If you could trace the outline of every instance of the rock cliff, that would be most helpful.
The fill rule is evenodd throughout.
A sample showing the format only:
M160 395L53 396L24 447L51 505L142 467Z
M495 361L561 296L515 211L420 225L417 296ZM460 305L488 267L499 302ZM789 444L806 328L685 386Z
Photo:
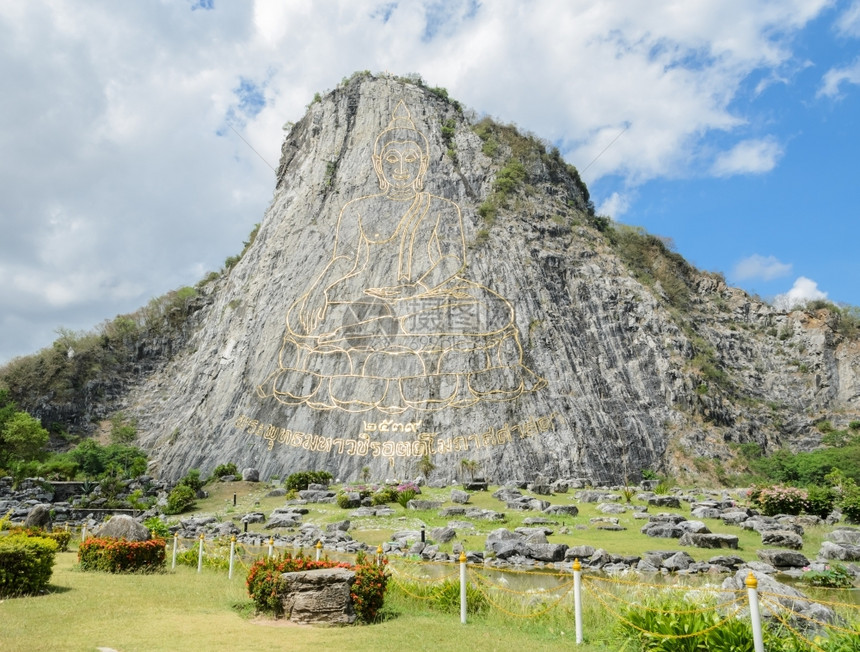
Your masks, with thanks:
M860 413L860 342L842 336L831 311L782 313L726 283L720 276L695 270L654 236L595 217L584 184L550 147L509 127L467 115L443 91L395 78L358 74L312 104L285 137L273 200L253 242L227 276L208 286L184 346L124 394L123 410L137 417L142 446L151 452L161 477L175 479L194 466L205 472L224 461L259 468L264 477L322 468L341 479L357 479L364 466L376 477L415 477L425 455L444 478L458 475L463 459L477 463L478 474L500 481L542 475L585 478L593 483L638 480L642 471L681 468L697 456L727 458L732 443L756 442L764 448L816 445L815 419L850 420Z

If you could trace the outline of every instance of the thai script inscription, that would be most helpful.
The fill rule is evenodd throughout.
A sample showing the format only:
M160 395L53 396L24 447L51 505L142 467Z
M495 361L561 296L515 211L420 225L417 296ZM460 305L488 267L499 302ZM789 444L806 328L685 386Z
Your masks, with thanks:
M242 413L236 419L234 425L237 429L266 441L268 451L273 450L275 443L316 452L361 457L419 457L445 454L503 446L516 439L527 439L555 429L558 413L554 412L547 416L529 418L513 425L506 423L500 428L491 427L480 433L445 437L436 432L418 431L421 422L411 422L396 430L369 430L368 425L380 426L362 421L362 430L355 439L338 438L288 429L254 419ZM415 439L406 441L384 440L372 440L369 433L380 432L414 432ZM416 426L408 431L404 428L410 425Z

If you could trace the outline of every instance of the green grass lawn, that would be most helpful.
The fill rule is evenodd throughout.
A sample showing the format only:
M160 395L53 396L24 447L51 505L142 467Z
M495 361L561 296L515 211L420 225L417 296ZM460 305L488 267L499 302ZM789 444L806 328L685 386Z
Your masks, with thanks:
M573 646L574 627L569 610L557 610L540 619L520 620L495 612L471 618L466 626L460 624L458 614L440 613L399 595L396 589L389 592L382 622L371 625L340 628L297 626L253 616L241 572L228 581L226 573L206 570L199 574L187 566L163 573L121 575L81 572L76 567L76 552L59 553L47 595L0 600L0 650L21 651L80 651L106 647L124 651L224 650L233 652L288 649L292 651L329 649L354 651L419 650L556 650ZM591 628L588 645L575 648L589 652L618 650L620 641L598 613L586 610L586 626Z

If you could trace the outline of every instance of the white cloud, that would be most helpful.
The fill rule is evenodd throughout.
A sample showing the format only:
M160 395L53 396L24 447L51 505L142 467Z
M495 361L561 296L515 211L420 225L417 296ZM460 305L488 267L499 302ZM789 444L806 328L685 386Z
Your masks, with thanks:
M847 37L860 37L860 0L854 0L847 10L840 15L835 24L836 31L840 36Z
M808 278L801 276L796 279L792 288L786 293L778 295L774 298L773 304L778 310L788 311L795 308L802 307L810 301L827 298L827 293L819 290L816 282Z
M763 256L758 254L754 254L736 263L732 271L732 278L737 281L741 281L755 279L760 279L768 281L785 276L791 273L792 268L792 264L788 263L783 263L773 256Z
M0 73L5 81L0 113L0 176L4 181L0 210L4 223L0 259L20 285L0 284L0 361L49 343L43 337L60 325L79 328L142 305L151 297L197 280L201 269L218 269L226 256L237 253L251 226L261 219L274 187L272 171L226 127L229 111L241 111L240 80L248 80L260 94L236 126L267 162L277 165L285 121L299 119L315 92L332 87L355 70L417 72L470 107L515 123L557 143L569 161L583 169L627 126L625 131L583 175L589 183L607 175L619 175L630 189L648 180L688 174L708 133L731 131L747 120L730 108L751 73L777 72L791 60L792 37L828 5L828 0L787 0L778 4L743 0L700 0L693 12L684 4L604 0L585 3L498 1L480 4L466 0L439 9L439 3L395 3L379 0L332 3L268 0L245 3L215 3L210 11L191 11L191 3L117 3L107 1L32 0L0 4ZM765 167L779 157L772 143L738 171ZM629 197L617 195L603 204L617 216L629 209Z
M614 192L596 208L597 215L609 216L617 220L626 213L630 205L630 201L629 196Z
M843 83L856 84L860 84L860 58L857 58L851 65L840 68L833 68L827 71L823 78L821 86L817 92L818 97L824 96L833 98L839 95L840 91L840 87Z
M724 177L740 174L759 173L764 173L773 169L783 154L783 150L779 143L773 138L765 138L742 141L729 151L718 155L712 167L712 172L715 176Z

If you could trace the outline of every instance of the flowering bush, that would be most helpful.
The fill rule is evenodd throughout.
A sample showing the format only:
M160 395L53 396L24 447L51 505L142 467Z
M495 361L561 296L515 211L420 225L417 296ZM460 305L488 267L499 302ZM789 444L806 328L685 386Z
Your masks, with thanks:
M258 560L251 566L246 581L248 592L258 611L271 613L276 617L283 616L283 601L278 589L280 575L284 573L339 567L354 570L357 576L351 590L351 595L357 616L363 622L373 622L384 602L384 595L387 585L387 576L384 566L376 566L368 562L362 554L358 556L356 565L324 559L317 561L304 557L300 552L295 558L288 552L280 556Z
M776 486L761 489L758 495L758 503L766 516L773 516L779 514L799 515L804 509L807 501L808 495L806 490L792 487Z
M153 571L161 569L165 563L165 540L157 538L144 541L132 541L107 537L93 537L87 539L80 544L78 552L78 560L82 570L112 572Z
M410 500L411 500L417 495L421 493L420 489L414 482L407 482L399 485L397 488L396 502L405 508Z
M804 567L804 572L801 579L812 586L832 588L849 588L853 586L853 574L845 567L839 564L826 565L823 571L816 571L812 570L808 567Z

